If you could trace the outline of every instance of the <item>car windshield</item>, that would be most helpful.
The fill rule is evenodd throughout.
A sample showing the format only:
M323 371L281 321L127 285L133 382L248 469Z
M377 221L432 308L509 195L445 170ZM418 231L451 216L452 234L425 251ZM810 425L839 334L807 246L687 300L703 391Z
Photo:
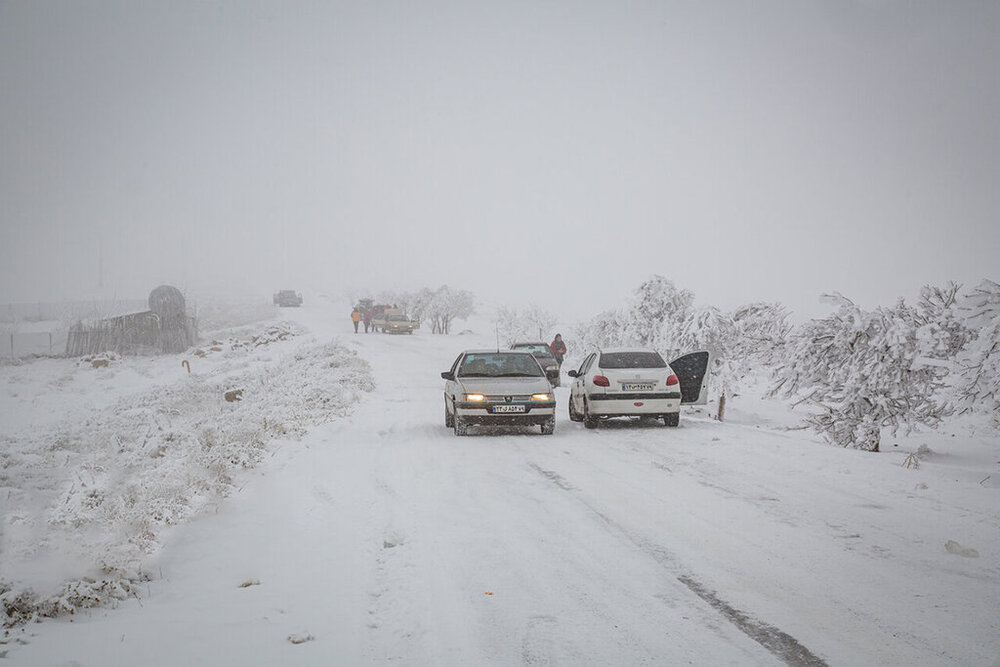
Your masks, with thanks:
M405 315L393 314L388 316L388 321L408 321Z
M667 365L659 354L653 351L641 352L634 352L602 353L598 366L607 369L652 368L665 368Z
M513 349L529 352L537 357L551 357L553 356L548 345L542 344L516 344Z
M522 353L496 352L498 353L471 353L466 355L458 372L458 377L536 377L543 376L542 370L531 355Z

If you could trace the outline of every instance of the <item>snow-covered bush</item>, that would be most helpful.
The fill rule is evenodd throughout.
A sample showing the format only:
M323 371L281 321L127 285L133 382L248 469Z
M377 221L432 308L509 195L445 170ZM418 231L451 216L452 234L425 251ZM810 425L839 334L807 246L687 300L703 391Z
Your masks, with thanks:
M935 427L952 410L942 396L947 363L927 363L936 354L941 360L948 351L936 351L926 344L926 334L933 325L927 318L935 311L909 307L901 299L894 307L865 311L843 296L836 294L824 297L838 309L828 317L810 321L793 332L782 349L783 362L777 366L769 393L795 399L795 405L803 404L811 408L804 421L833 444L878 452L882 428L890 428L894 434L900 427L909 433L917 424Z
M12 582L0 582L0 624L10 626L38 616L56 615L83 606L106 604L130 595L135 583L145 577L140 568L145 556L159 549L164 531L184 521L231 492L240 473L261 463L273 438L296 438L311 426L345 416L374 384L369 366L350 349L335 343L307 346L282 355L277 349L289 336L268 336L269 329L248 338L220 343L218 374L184 375L183 380L123 398L83 420L70 419L52 430L4 440L1 459L6 496L0 534L3 538L0 566L7 559L65 558L90 569L56 590L34 592Z

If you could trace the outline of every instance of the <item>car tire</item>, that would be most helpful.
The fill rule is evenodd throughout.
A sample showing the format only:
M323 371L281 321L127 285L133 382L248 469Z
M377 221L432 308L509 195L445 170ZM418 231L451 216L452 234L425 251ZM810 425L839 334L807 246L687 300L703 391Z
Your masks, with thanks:
M447 428L454 428L454 418L452 414L448 410L448 402L445 398L444 416L445 426Z
M583 417L580 413L575 410L573 403L572 396L571 394L568 404L569 419L574 422L579 422L583 421Z
M556 423L555 416L552 416L543 423L541 425L541 435L552 435L554 432Z
M679 424L679 412L677 413L666 413L662 415L665 426L670 427L677 427Z
M583 419L585 428L590 429L595 429L598 424L598 418L590 415L588 404L585 399L584 404L584 412Z

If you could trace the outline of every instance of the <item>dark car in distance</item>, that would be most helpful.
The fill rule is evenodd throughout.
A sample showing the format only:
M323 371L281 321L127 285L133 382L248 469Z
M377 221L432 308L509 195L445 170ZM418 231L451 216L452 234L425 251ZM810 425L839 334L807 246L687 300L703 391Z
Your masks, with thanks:
M547 343L534 341L536 342L516 342L512 344L510 349L514 350L530 352L539 363L553 387L560 387L560 370L559 365L551 351L551 349Z

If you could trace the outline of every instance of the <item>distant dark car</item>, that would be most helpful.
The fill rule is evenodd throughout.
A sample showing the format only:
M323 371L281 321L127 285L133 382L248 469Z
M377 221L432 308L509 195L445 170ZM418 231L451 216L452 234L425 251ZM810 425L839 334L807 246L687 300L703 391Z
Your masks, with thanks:
M534 356L542 368L553 387L557 387L561 385L559 365L551 351L551 349L547 343L543 342L515 342L510 349L515 350L529 352Z
M300 293L297 293L293 290L281 290L273 295L273 303L278 306L283 307L297 307L302 305L303 299Z

